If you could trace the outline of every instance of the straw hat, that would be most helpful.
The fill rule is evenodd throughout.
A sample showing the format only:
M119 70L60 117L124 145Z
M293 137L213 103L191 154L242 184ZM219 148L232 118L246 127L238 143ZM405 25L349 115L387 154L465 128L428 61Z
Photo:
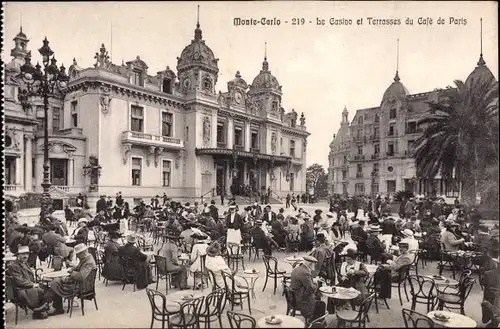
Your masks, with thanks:
M334 216L335 215L331 212L327 212L326 215L328 217L333 218Z
M17 253L16 253L17 255L22 254L30 253L29 247L27 246L20 246L18 249Z
M307 255L308 256L305 256L303 257L304 261L312 263L317 263L318 261L315 257Z
M379 226L375 225L370 225L368 229L371 232L380 232L382 231Z
M262 225L263 223L263 221L261 220L257 220L253 223L255 223L255 225Z
M74 247L74 253L77 254L81 253L82 252L87 250L88 249L86 245L82 243L79 244Z
M78 224L84 222L84 223L88 223L88 219L83 217L79 219L78 220Z
M404 229L401 233L406 237L412 237L414 236L414 232L412 230L408 229Z

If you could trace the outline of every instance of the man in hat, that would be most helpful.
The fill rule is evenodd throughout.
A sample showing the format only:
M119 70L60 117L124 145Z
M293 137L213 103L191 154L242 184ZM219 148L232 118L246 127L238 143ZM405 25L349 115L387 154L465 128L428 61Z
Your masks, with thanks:
M465 241L463 238L458 238L456 233L455 231L458 226L458 224L457 224L452 221L449 221L445 223L445 230L441 235L441 240L440 242L444 245L445 249L445 250L450 251L459 250L462 245L463 247L463 245Z
M482 252L484 254L488 255L489 251L492 247L492 238L489 233L489 227L483 224L478 225L478 230L475 236L474 235L473 243L478 246L478 251Z
M181 290L189 288L187 282L188 270L186 266L180 264L179 259L179 251L176 243L172 240L173 236L167 234L165 243L161 250L160 254L165 257L166 263L166 269L167 273L171 273L172 279L172 287L181 289Z
M380 240L379 235L381 231L380 226L371 225L368 230L369 234L366 241L367 248L372 259L379 261L384 261L393 256L386 254L386 247L385 243Z
M264 209L264 211L261 218L262 221L266 221L268 225L269 224L275 220L276 220L276 215L272 210L271 205L267 204Z
M322 219L321 214L322 214L322 210L320 209L316 209L315 212L315 216L314 214L313 220L314 224L318 224Z
M291 275L290 289L295 293L296 309L300 311L302 315L306 320L306 324L312 320L325 314L326 307L324 302L316 298L317 296L318 286L313 281L313 275L317 261L317 259L312 256L304 256L302 262L292 270Z
M35 319L43 319L47 318L46 308L44 309L39 309L44 303L44 291L35 281L34 275L27 263L30 251L28 246L20 246L17 250L16 254L17 258L15 261L10 263L6 272L12 279L14 283L16 296L21 305L27 305L30 309L34 310L33 317Z
M400 241L408 244L410 252L411 251L415 251L419 249L419 241L415 239L413 231L409 229L405 229L400 233L403 235L403 239Z
M211 203L209 207L211 216L216 220L219 218L219 214L218 209L215 204L216 203L215 200L211 200Z
M272 254L272 248L271 246L272 244L269 237L268 236L267 230L263 227L264 222L261 220L257 220L256 219L254 228L251 231L251 236L252 234L254 244L256 249L262 249L265 255L271 256Z
M310 219L309 215L306 215L303 217L304 221L300 228L301 228L302 236L301 238L302 242L303 250L308 251L312 249L313 248L314 234L315 236L314 227L312 222Z
M66 238L55 232L56 226L52 225L48 227L48 232L42 235L42 240L47 247L50 253L54 253L52 255L61 257L64 262L65 260L68 267L72 258L73 253L73 249L69 247L65 244L66 242Z
M251 213L252 215L255 219L259 219L261 217L262 211L262 210L258 202L254 202L253 207L251 208L253 208Z
M398 270L405 266L409 265L414 261L414 256L409 251L409 247L408 243L400 242L398 246L399 246L399 254L396 258L388 259L385 264L382 264L382 267L386 268L391 270L391 275L394 280L398 278L398 273L397 275Z
M312 251L311 255L318 260L315 267L316 271L315 273L316 275L325 279L329 279L328 265L332 262L331 256L332 258L333 251L329 244L324 232L319 232L316 236L316 248Z
M74 268L68 268L69 277L58 278L54 279L49 285L49 289L45 292L45 300L47 304L51 302L53 303L53 309L49 312L48 316L63 314L65 313L63 306L63 298L73 297L74 292L75 282L84 282L90 274L92 270L96 269L96 264L94 258L87 250L87 246L83 244L77 244L74 249L76 255L79 260L79 264Z
M141 251L135 244L137 240L135 235L131 235L127 236L125 245L119 248L118 255L130 259L131 263L129 266L133 266L135 269L137 274L136 278L136 285L138 289L142 289L147 288L148 284L156 282L152 277L151 269L149 266L149 260L148 256L141 252Z

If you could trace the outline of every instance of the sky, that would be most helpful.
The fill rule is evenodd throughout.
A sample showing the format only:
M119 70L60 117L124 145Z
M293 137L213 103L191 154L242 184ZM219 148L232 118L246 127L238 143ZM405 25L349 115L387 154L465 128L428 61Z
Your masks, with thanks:
M485 1L409 2L402 1L346 2L285 1L271 2L202 2L77 2L73 3L61 2L14 2L4 4L4 47L1 54L4 61L9 61L14 36L18 33L21 25L30 42L28 46L33 55L32 62L36 63L40 56L36 50L41 47L43 39L46 35L59 63L69 67L74 57L80 67L90 67L95 63L94 56L101 44L105 44L116 64L134 59L138 54L149 66L148 73L153 75L169 66L175 71L177 58L193 38L197 17L197 5L200 5L200 21L204 39L219 60L219 77L216 90L227 91L227 84L239 70L249 85L261 69L267 42L267 56L270 70L283 87L282 105L288 113L293 107L298 113L305 112L307 129L311 134L308 140L307 164L319 163L327 167L330 141L340 126L342 109L347 106L350 120L357 109L379 106L384 92L393 80L397 67L402 82L412 94L452 85L455 79L464 80L475 67L480 53L480 18L482 18L482 49L487 65L496 77L498 70L498 3ZM280 25L268 26L234 26L234 18L280 21ZM374 19L401 19L401 25L374 25ZM329 25L330 17L341 23L352 21L351 25ZM406 18L413 20L413 25L406 25ZM438 24L438 18L444 19L444 24ZM295 18L300 25L291 25ZM360 17L364 21L358 26ZM399 38L399 57L397 44Z

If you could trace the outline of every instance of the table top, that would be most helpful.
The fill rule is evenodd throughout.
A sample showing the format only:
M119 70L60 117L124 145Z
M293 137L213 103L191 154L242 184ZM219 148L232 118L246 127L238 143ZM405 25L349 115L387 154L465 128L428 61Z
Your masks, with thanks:
M262 328L304 328L304 325L305 326L303 321L295 317L279 314L275 314L274 317L280 319L282 322L279 324L270 324L266 323L266 319L270 317L268 316L264 317L258 320L257 323L257 327Z
M466 316L456 313L444 311L430 311L427 315L433 322L444 327L455 328L472 328L476 327L477 323L472 319ZM443 321L437 320L434 316L435 313L440 313L445 315L449 317L448 321Z
M287 262L297 262L302 261L305 259L302 257L298 257L288 256L290 257L286 257L285 260Z
M166 296L167 301L173 302L181 304L190 300L204 296L205 296L210 292L212 292L205 289L204 291L198 290L183 290L170 293ZM188 295L190 299L185 299Z
M50 272L46 273L43 273L43 280L50 280L61 277L66 277L70 275L67 270L68 269L62 269L64 270Z
M351 300L359 296L360 292L357 290L353 288L347 288L335 286L336 292L334 293L329 292L327 291L332 291L327 289L333 288L330 286L324 286L319 289L322 294L326 297L336 299L347 300Z
M459 284L460 283L456 280L448 277L443 277L437 278L431 275L427 275L423 277L425 277L433 280L436 286L437 285L441 285L454 286Z
M255 273L253 273L251 269L249 270L245 270L241 272L237 272L236 275L245 278L250 278L259 277L259 273L260 273L257 269Z

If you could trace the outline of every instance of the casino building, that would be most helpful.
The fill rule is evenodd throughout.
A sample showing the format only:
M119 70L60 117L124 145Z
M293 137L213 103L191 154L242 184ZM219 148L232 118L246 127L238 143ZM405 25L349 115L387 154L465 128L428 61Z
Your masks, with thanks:
M304 116L292 110L288 112L282 107L283 88L270 70L270 64L265 56L259 72L249 85L238 71L228 84L225 92L216 91L220 63L202 37L202 31L198 22L193 37L177 59L176 73L168 67L156 73L149 72L147 63L138 56L134 59L118 65L111 62L104 44L95 55L96 62L93 67L81 68L75 60L68 70L70 80L63 94L50 95L48 121L50 170L53 198L63 199L81 192L87 194L90 200L103 194L113 196L119 191L130 201L165 193L170 197L191 199L203 196L210 197L223 193L230 195L243 186L250 186L259 191L270 187L275 198L294 192L303 194L306 190L306 169L307 133ZM43 156L43 135L44 113L41 99L34 98L30 100L33 106L23 106L19 100L19 94L24 82L19 78L20 68L30 54L28 48L29 40L22 30L14 37L13 59L5 67L5 90L6 130L5 193L16 196L29 192L41 192Z
M425 195L444 196L448 203L460 195L456 179L446 181L439 175L431 179L416 177L416 171L413 155L413 145L422 132L418 127L417 122L421 115L428 110L428 103L438 100L440 96L438 90L423 93L411 94L403 84L397 71L393 80L382 95L381 105L363 109L358 109L350 123L347 108L342 113L341 126L330 144L328 178L329 190L330 194L353 195L363 196L390 195L402 190ZM465 83L469 84L476 79L484 79L494 76L486 64L481 53L477 66L466 79Z

